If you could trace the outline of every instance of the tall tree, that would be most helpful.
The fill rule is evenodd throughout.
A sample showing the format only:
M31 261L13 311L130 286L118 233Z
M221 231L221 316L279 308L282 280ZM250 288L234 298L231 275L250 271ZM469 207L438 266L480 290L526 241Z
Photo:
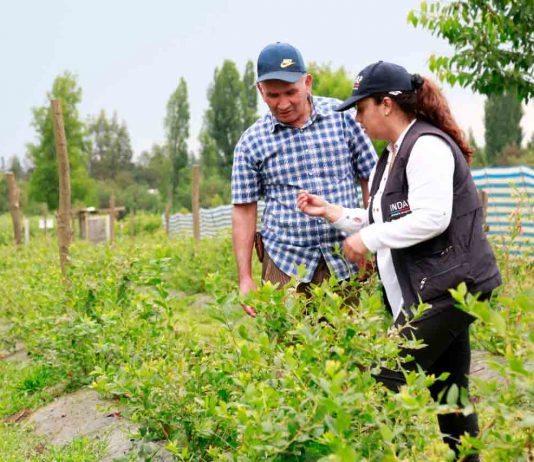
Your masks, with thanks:
M189 134L189 123L190 115L188 99L187 83L182 77L178 86L171 96L167 104L167 112L164 124L165 124L166 136L168 153L171 167L171 187L169 193L170 197L173 198L180 180L181 172L188 164L188 155L187 142Z
M257 105L258 95L256 87L256 79L253 61L247 61L242 81L241 99L242 117L243 121L242 128L244 130L254 123L258 116L257 111Z
M312 61L308 66L308 71L313 77L313 82L312 87L314 95L336 98L344 100L351 95L353 81L348 74L346 70L342 67L334 71L329 64L318 64Z
M19 158L15 155L13 155L10 159L8 165L8 170L14 173L17 180L20 180L25 178L25 172Z
M223 177L230 178L234 148L243 130L242 91L243 84L235 63L229 60L225 60L221 68L216 68L214 74L214 80L208 91L209 107L205 115L205 131L214 142L217 149L217 156L218 167Z
M519 148L522 140L522 131L520 123L523 112L522 107L516 96L506 93L502 95L489 95L485 103L485 147L487 162L491 165L495 165L495 160L500 152L507 146L514 145Z
M127 127L125 122L119 123L118 118L115 112L110 121L107 117L105 111L102 110L98 116L89 122L89 135L92 142L92 149L90 161L90 173L94 178L101 179L110 179L115 180L120 172L128 171L131 172L133 168L132 158L133 152Z
M78 84L75 76L68 71L54 80L52 91L47 94L49 100L56 99L61 100L69 156L71 177L71 192L73 201L84 201L90 192L91 184L87 171L90 147L86 137L86 128L80 119L77 106L81 100L82 91ZM37 132L38 140L37 144L27 144L28 156L34 167L30 180L29 189L30 198L37 202L47 202L49 209L56 209L58 205L58 183L57 160L54 141L51 109L49 103L43 106L33 109L33 125Z
M464 87L468 86L482 94L501 94L507 91L515 92L522 101L534 97L534 2L530 0L455 0L449 1L420 2L420 11L410 11L408 19L415 27L419 24L434 34L447 40L455 50L453 57L436 56L432 55L429 60L430 68L442 79L453 85L457 83Z
M468 143L474 151L473 154L473 160L471 166L473 168L479 167L483 167L487 165L486 155L485 154L485 150L478 145L475 138L474 133L472 128L470 127L468 131Z
M164 145L154 144L149 151L143 151L140 155L137 164L136 181L148 184L149 188L159 190L163 198L167 199L170 185L170 174L171 170L170 161L167 154L167 150Z

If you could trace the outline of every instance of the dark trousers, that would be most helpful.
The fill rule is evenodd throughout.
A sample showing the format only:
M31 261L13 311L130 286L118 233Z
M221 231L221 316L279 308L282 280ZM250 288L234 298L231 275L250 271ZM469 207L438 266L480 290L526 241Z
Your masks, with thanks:
M405 327L401 332L405 337L422 339L427 346L423 348L414 350L406 349L400 354L404 356L409 354L415 359L404 366L408 370L416 369L418 365L429 374L439 375L444 372L450 372L449 377L444 381L437 382L429 388L433 399L437 401L441 397L441 402L445 404L448 391L453 384L468 391L471 354L469 335L469 324L473 318L452 306L443 312L424 317L412 323L412 327ZM478 435L479 429L476 413L465 416L461 413L438 414L438 422L445 442L458 454L457 448L460 436L466 433L474 436ZM397 391L405 382L404 376L401 372L383 369L375 378L393 391ZM463 461L477 461L479 456L473 455ZM485 294L483 298L489 298L489 294ZM463 406L459 399L458 405Z

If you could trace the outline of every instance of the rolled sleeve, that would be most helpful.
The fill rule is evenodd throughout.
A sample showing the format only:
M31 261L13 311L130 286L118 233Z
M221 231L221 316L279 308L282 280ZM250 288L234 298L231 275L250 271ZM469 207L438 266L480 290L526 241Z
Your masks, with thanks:
M256 202L261 198L261 178L258 170L252 165L246 149L243 145L238 144L235 149L231 183L232 204L242 204Z
M374 148L370 140L361 127L355 120L354 115L354 111L348 111L346 117L346 123L348 128L349 146L352 156L353 168L359 178L364 180L368 180L377 161L377 156Z

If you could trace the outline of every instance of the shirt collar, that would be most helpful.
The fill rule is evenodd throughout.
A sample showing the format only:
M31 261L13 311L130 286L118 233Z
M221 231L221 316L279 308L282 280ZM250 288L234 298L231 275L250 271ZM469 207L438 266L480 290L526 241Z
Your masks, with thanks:
M316 102L311 95L309 101L311 105L311 113L309 118L301 128L305 128L314 123L315 121L325 117L328 115L325 109L319 104L315 104ZM283 128L283 127L290 128L295 128L280 121L270 113L268 115L270 121L271 127L271 132L274 133L278 127Z
M398 153L399 151L400 146L401 146L405 136L410 128L415 123L417 119L413 119L408 125L402 132L396 141L392 146L391 142L387 147L389 152L392 152L393 145L395 148L395 152Z

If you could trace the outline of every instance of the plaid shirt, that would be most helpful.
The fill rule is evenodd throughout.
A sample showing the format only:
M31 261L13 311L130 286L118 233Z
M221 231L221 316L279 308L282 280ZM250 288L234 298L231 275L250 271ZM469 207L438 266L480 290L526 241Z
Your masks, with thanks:
M263 215L262 234L266 251L280 270L291 276L297 276L297 266L305 265L307 272L303 282L309 282L322 256L339 279L346 279L357 271L357 267L345 260L339 253L344 237L341 233L323 219L308 217L296 208L297 191L304 189L323 197L329 202L346 207L358 207L356 177L367 180L376 162L376 154L369 140L355 121L353 111L336 113L333 109L341 102L332 98L313 97L311 117L301 129L284 125L269 113L260 119L243 133L235 149L232 177L232 204L256 203L262 196L267 204Z

